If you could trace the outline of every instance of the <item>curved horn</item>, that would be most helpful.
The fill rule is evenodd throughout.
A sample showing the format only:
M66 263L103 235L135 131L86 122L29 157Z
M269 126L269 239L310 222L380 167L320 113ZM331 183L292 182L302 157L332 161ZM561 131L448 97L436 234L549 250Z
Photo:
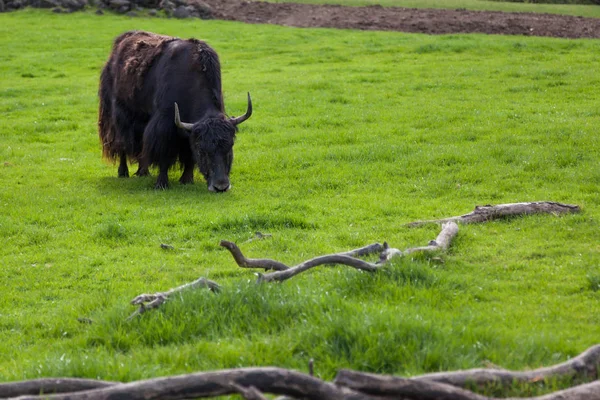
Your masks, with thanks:
M180 116L178 105L175 101L174 106L175 104L175 125L178 127L187 131L191 131L193 127L193 124L189 123L185 123L181 121Z
M241 116L237 117L233 117L229 120L234 124L232 125L236 125L240 124L249 118L252 114L252 105L250 93L248 91L248 101L247 110L245 114Z

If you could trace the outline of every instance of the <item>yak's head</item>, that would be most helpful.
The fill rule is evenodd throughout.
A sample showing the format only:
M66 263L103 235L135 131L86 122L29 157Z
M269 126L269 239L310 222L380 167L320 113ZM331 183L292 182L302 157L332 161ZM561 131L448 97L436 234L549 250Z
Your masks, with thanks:
M233 159L233 147L237 126L250 117L252 113L252 105L250 96L248 92L248 105L246 113L242 116L229 118L222 114L212 117L204 118L195 123L186 123L181 121L177 103L175 103L175 125L189 134L190 145L196 162L207 183L209 191L222 192L229 190L231 186L229 176Z

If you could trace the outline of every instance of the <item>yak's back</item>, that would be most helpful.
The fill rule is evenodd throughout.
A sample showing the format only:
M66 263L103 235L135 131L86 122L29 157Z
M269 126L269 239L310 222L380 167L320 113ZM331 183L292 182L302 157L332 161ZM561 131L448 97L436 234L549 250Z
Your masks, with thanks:
M193 39L182 40L178 38L141 31L129 31L116 38L109 63L113 72L114 83L119 95L132 99L136 90L142 88L148 71L161 56L176 58L178 52L189 52L187 59L191 62L190 68L205 75L207 81L211 88L218 93L217 106L222 110L220 61L217 54L210 46L201 40ZM174 42L179 42L180 46L168 46Z

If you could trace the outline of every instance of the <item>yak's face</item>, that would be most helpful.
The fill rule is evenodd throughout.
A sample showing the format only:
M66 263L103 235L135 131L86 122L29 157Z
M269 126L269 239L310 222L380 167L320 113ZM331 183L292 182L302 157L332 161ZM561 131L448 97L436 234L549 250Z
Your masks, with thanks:
M237 126L249 118L252 114L252 105L250 95L248 92L248 104L246 113L241 116L228 118L223 113L192 123L181 122L178 104L174 103L175 119L175 125L189 136L190 144L195 160L206 180L209 191L222 192L229 190L231 186L229 176L233 159L233 147Z
M231 186L229 178L233 159L233 150L236 128L228 119L218 117L200 121L193 125L190 137L191 146L195 159L200 171L206 179L209 191L216 192L224 192L230 189Z

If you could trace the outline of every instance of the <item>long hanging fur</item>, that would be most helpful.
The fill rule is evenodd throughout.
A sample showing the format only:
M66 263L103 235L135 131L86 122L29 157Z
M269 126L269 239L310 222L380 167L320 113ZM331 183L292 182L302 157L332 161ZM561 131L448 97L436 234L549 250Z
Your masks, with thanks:
M113 161L123 153L127 154L132 161L138 161L141 154L141 145L136 142L132 132L119 132L114 123L114 119L118 118L131 119L135 124L136 115L117 115L120 111L113 108L113 102L122 99L133 99L137 90L142 88L147 73L155 62L162 55L166 45L174 41L188 42L194 45L192 58L195 68L204 74L213 92L213 102L216 108L224 114L224 105L222 91L220 63L217 53L203 41L195 39L184 40L167 36L140 31L129 31L119 36L115 39L110 57L102 71L100 79L99 98L99 118L98 123L100 140L102 145L103 157Z

